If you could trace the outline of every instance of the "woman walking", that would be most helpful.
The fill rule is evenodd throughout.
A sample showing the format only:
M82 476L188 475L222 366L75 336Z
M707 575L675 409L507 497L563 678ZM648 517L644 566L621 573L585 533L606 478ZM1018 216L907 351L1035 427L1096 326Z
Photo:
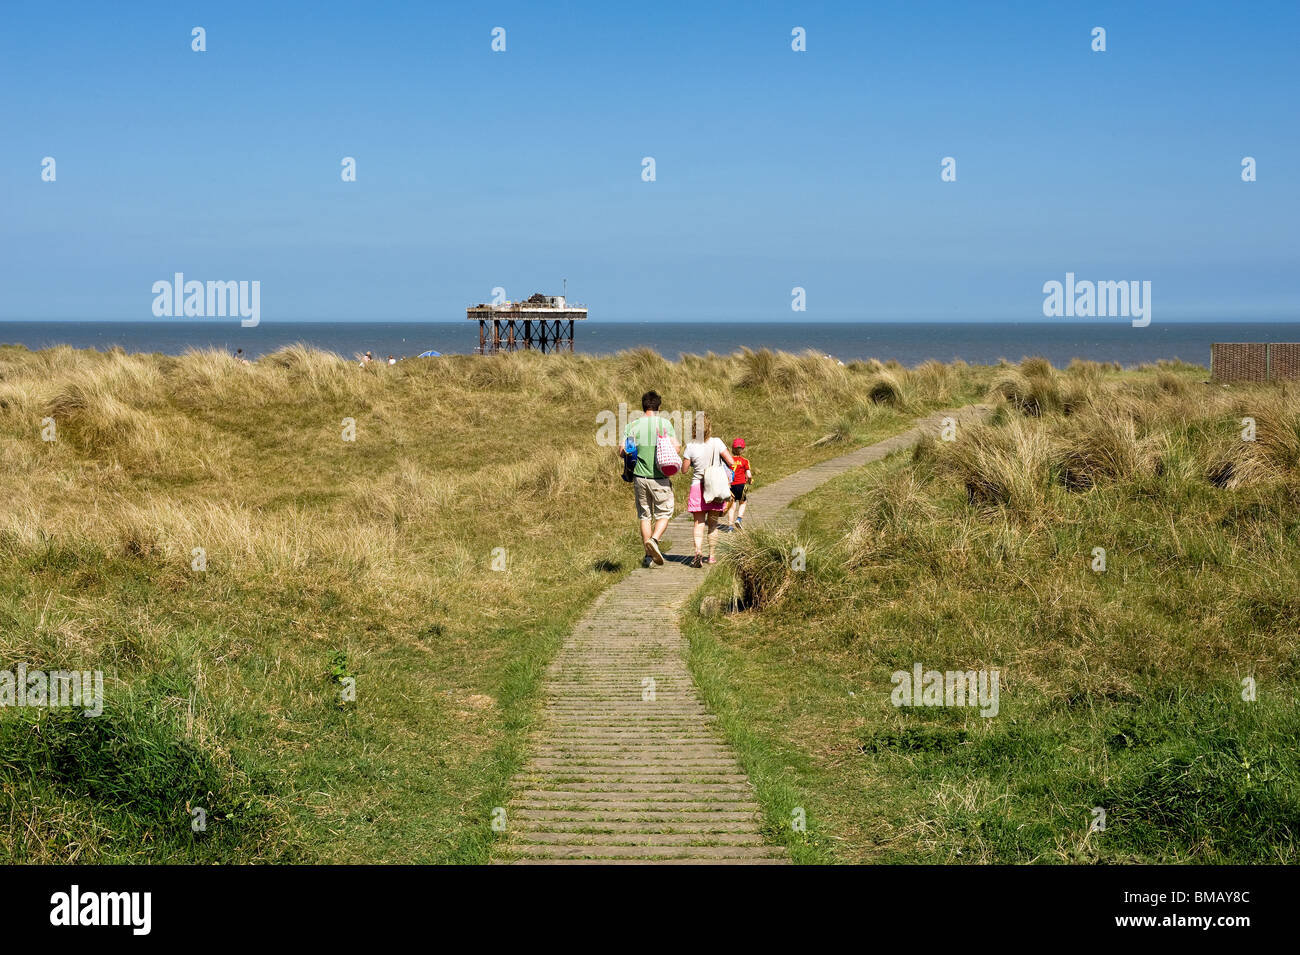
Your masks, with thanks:
M707 564L715 564L714 552L718 533L718 520L730 497L725 469L710 474L711 468L734 467L734 459L722 441L712 435L711 421L707 413L699 412L694 419L694 440L687 444L683 452L683 460L693 469L692 482L688 498L688 511L693 518L694 555L691 562L694 567L703 567L703 545L707 527L708 547ZM711 491L717 494L717 500L706 500L706 494ZM722 490L716 490L719 484Z

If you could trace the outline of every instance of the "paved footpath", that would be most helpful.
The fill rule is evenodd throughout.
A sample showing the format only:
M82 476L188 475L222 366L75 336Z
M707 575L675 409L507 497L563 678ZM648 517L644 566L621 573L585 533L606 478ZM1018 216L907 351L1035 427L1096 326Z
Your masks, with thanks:
M507 810L507 830L494 856L497 862L564 863L780 864L787 861L784 847L767 844L760 833L761 812L752 787L699 695L686 665L687 643L676 624L677 613L706 573L685 563L692 552L690 515L683 513L671 521L666 537L673 543L663 566L637 570L602 594L567 638L546 676L544 713L534 736L532 757L513 782L515 795ZM944 417L969 420L984 410L975 406L929 416L905 433L809 467L753 492L745 526L788 524L797 518L789 503L833 477L913 445L924 433L936 434Z

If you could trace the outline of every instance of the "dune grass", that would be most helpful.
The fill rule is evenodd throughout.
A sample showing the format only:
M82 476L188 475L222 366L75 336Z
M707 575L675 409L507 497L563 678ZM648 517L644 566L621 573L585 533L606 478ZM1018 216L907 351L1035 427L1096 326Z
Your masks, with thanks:
M1204 370L1175 364L1130 372L1079 362L1060 372L1040 360L995 372L989 396L998 404L991 421L845 476L795 504L807 511L798 531L737 536L701 596L743 594L751 599L743 612L688 619L692 669L757 784L771 832L802 861L1296 863L1300 813L1300 711L1296 708L1300 655L1300 396L1273 386L1226 389L1204 383ZM964 707L895 707L891 675L917 664L940 671L999 670L1000 712L990 719ZM802 545L807 568L798 572L786 557ZM796 808L807 815L806 833L790 826Z
M707 410L723 437L744 436L763 481L906 427L915 414L979 396L989 385L988 370L938 366L915 370L763 352L666 360L645 349L606 359L528 354L419 360L366 368L305 347L288 347L248 365L216 351L170 356L0 347L0 669L103 669L107 701L102 718L48 709L0 709L0 860L25 862L476 862L488 856L491 808L504 803L535 714L538 679L568 628L594 596L640 560L630 497L610 448L598 444L598 417L656 387L669 410ZM206 813L206 830L194 831L195 809Z

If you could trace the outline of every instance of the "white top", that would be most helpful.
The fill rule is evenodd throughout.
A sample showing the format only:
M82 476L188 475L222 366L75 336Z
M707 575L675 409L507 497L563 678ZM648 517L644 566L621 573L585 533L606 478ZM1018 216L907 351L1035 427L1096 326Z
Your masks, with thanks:
M726 450L725 444L718 437L714 437L705 442L691 442L686 445L683 452L683 459L689 463L693 471L692 484L702 484L704 469L714 464L726 464L720 453Z

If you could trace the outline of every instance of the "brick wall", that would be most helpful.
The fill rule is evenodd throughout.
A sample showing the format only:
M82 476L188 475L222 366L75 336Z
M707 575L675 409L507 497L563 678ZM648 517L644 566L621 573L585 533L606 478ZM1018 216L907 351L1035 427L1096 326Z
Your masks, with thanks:
M1236 381L1259 382L1267 380L1300 380L1300 343L1214 343L1211 347L1212 376L1214 380L1226 382Z
M1300 380L1300 344L1294 343L1285 343L1270 345L1272 379L1277 380Z

